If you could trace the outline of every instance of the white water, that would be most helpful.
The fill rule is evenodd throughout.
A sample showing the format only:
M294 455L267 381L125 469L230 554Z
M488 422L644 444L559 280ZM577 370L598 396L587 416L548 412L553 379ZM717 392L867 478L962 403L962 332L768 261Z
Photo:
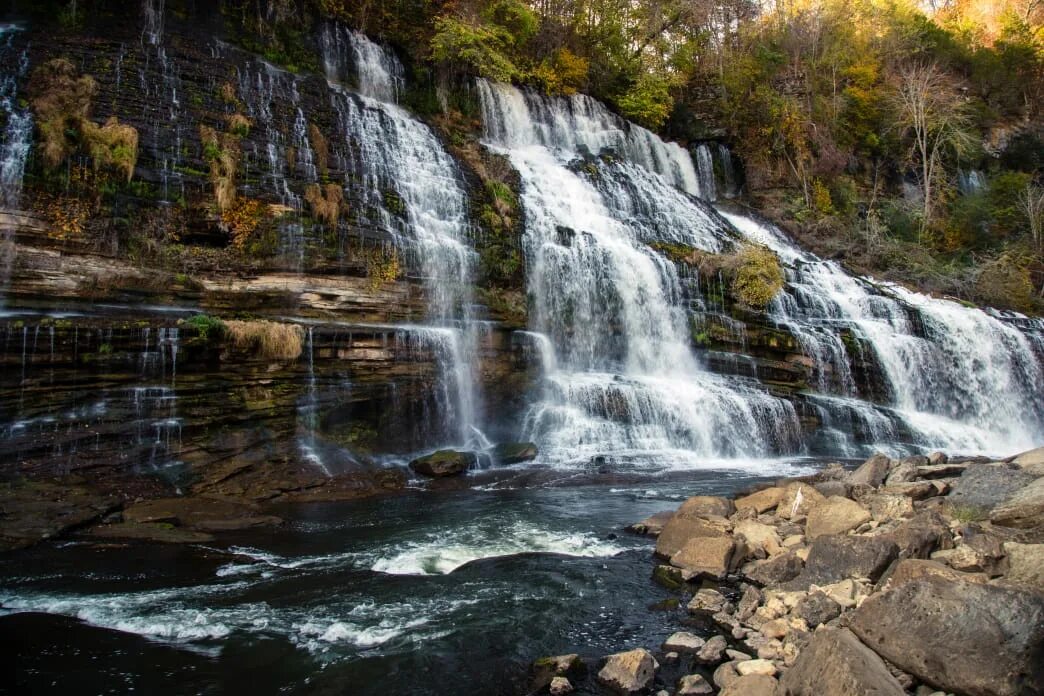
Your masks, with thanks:
M692 352L681 284L674 265L645 243L668 240L715 251L728 244L726 225L693 198L699 191L691 159L679 146L666 144L647 131L625 123L585 96L549 100L508 86L479 81L488 146L507 155L521 176L526 220L524 243L533 309L530 325L551 339L557 368L547 376L544 397L530 408L523 433L540 444L544 459L554 464L583 463L601 455L664 463L726 455L750 457L794 449L799 429L792 405L767 393L754 380L727 379L705 372ZM609 149L615 154L611 163L585 165L581 160Z
M723 214L747 238L771 247L788 266L786 290L774 301L769 314L792 331L816 363L819 390L836 394L835 399L816 401L833 412L832 419L855 417L877 442L894 441L903 429L912 434L914 445L925 448L1004 453L1038 446L1044 439L1044 371L1041 352L1044 321L1013 314L992 314L948 300L936 299L889 284L878 284L849 275L835 262L822 260L796 246L777 229L740 215ZM886 382L885 411L859 397L848 353L840 335L847 331L874 357Z
M0 140L0 208L17 209L20 203L24 171L32 141L33 123L30 111L18 103L18 82L25 77L29 66L28 51L15 49L14 40L20 28L15 25L0 25L0 60L8 61L14 58L15 71L4 75L0 81L0 114L5 124Z

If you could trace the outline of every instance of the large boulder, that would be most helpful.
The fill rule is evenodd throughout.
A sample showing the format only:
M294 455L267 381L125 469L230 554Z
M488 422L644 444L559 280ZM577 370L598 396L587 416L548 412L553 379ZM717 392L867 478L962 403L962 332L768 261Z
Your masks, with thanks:
M823 502L826 498L811 485L799 482L795 482L787 485L777 505L776 515L782 519L796 519L803 518L811 508Z
M640 648L634 650L610 655L597 676L598 681L607 687L620 694L636 694L646 689L652 682L659 665L651 653L644 649Z
M735 542L731 536L724 534L717 537L698 537L690 539L678 552L671 557L671 564L683 570L691 577L706 577L716 579L723 579L728 572L733 553L735 549Z
M767 560L751 562L743 566L741 570L742 575L752 582L764 587L774 587L798 577L804 569L804 561L796 552L790 551L776 556Z
M984 583L989 579L987 575L980 573L964 573L932 560L916 559L903 559L894 564L886 575L881 578L879 585L879 589L887 589L930 576L938 576L950 580Z
M438 478L459 475L477 463L477 456L472 452L464 452L452 450L440 450L431 454L420 457L409 462L409 467L418 474Z
M742 520L735 524L733 532L735 536L743 536L750 547L756 550L760 549L770 556L779 553L783 547L775 527L752 520Z
M891 460L886 454L875 454L863 463L860 467L848 474L845 482L851 485L862 484L877 487L883 483L888 475L891 467Z
M679 510L664 524L657 539L655 554L663 558L672 558L690 539L706 537L720 537L728 534L732 525L728 521L718 517L710 519L688 514Z
M511 442L497 444L490 451L490 455L494 462L507 465L531 461L536 458L539 452L538 448L534 443L528 442Z
M814 539L820 536L828 535L841 534L853 529L870 520L872 515L867 509L855 501L838 496L834 496L815 506L807 514L806 530L805 535L807 539Z
M930 462L928 458L921 456L913 456L901 459L891 468L885 480L885 484L890 485L895 485L913 481L917 474L918 467L928 465Z
M977 511L988 512L1006 501L1023 488L1033 482L1034 476L1017 468L1002 464L978 464L970 464L953 486L948 496L948 503L955 509L966 508Z
M1044 447L1040 447L1020 454L1013 459L1013 463L1022 470L1036 477L1040 477L1044 476Z
M1005 502L993 509L989 518L996 524L1010 527L1029 528L1044 526L1044 477L1040 477L1021 489Z
M953 547L952 536L948 526L941 516L933 511L922 511L892 530L880 535L893 541L898 545L900 558L929 558L932 552L941 549L948 549Z
M900 584L870 596L851 616L849 623L852 630L867 645L892 664L937 688L970 696L1012 696L1041 693L1044 688L1044 597L1038 594L926 574L920 579Z
M734 503L726 498L715 496L694 496L687 499L677 510L676 515L705 518L712 517L727 517L735 511Z
M879 656L865 646L849 630L824 627L816 631L808 645L803 649L795 662L781 679L779 693L783 696L902 696L906 693Z
M759 514L764 513L776 507L779 503L784 493L785 488L779 487L770 487L736 499L735 506L737 510L752 508Z
M785 590L806 590L811 584L826 585L850 578L867 578L875 582L897 557L899 549L893 540L881 537L835 535L818 537L811 546L802 574L781 586Z
M1002 580L1007 584L1017 585L1037 592L1044 593L1044 544L1025 544L1014 542L1007 542L1003 544L1003 549L1006 554L1008 563L1008 571Z
M531 688L538 691L550 685L555 679L573 677L582 677L586 672L586 666L578 654L567 654L536 659L532 666L533 679Z
M890 493L878 493L867 496L862 502L868 507L873 519L879 522L886 522L910 518L915 514L915 510L912 498L906 495Z
M740 677L729 682L727 686L720 692L718 696L773 696L777 695L778 684L777 680L771 676L761 675L749 675Z
M657 536L661 533L663 528L673 515L672 511L663 511L654 514L628 527L629 531L639 534L653 536Z
M841 613L842 608L838 603L822 592L812 592L799 600L792 610L792 615L805 621L809 628L813 629L838 617Z

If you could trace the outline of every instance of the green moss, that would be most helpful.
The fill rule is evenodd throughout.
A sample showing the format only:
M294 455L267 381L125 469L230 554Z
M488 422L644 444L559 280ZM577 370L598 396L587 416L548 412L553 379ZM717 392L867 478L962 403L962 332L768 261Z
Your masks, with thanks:
M204 314L198 314L184 320L181 323L196 330L200 338L205 341L219 340L225 336L227 328L223 321L219 318Z

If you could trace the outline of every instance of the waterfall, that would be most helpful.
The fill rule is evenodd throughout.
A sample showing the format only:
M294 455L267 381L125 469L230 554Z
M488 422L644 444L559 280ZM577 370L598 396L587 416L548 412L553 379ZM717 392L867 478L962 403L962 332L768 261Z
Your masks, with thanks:
M713 202L717 200L717 189L714 166L714 160L709 144L703 143L696 147L696 163L698 176L700 196L702 199Z
M20 105L18 95L18 84L26 75L29 65L28 51L15 48L14 39L20 28L16 25L0 25L0 63L7 64L13 60L14 70L5 73L0 82L0 117L4 124L0 142L0 208L15 209L19 207L26 162L32 141L33 121L28 108Z
M345 182L354 197L365 202L358 210L359 223L389 236L394 249L403 256L408 270L422 276L428 298L430 320L435 324L429 338L439 337L445 353L453 358L454 406L461 444L474 439L481 402L475 383L479 326L471 315L477 254L470 244L470 216L466 185L458 166L432 131L394 103L401 88L403 67L390 51L369 41L365 36L336 25L326 25L320 38L338 129L344 139L339 150L347 160L341 168L356 174ZM353 75L357 92L344 87Z
M743 216L722 213L745 237L771 247L787 265L787 286L769 309L772 317L796 336L809 356L816 362L819 390L835 394L834 400L817 399L817 404L837 415L838 411L858 412L863 421L882 418L880 406L854 400L859 394L851 373L851 363L841 335L846 332L873 354L886 384L886 418L898 422L918 447L998 453L1038 446L1044 437L1044 320L1027 318L1013 313L988 313L947 300L935 299L895 285L876 283L847 274L836 262L826 261L801 250L775 228ZM879 428L870 434L881 442L896 438L895 428Z
M607 455L655 465L718 456L760 456L793 450L797 443L798 423L792 404L769 394L753 379L723 378L706 371L691 350L684 290L674 264L647 245L655 241L672 241L715 251L731 243L726 223L693 197L700 192L691 159L682 149L616 117L589 97L548 98L504 85L478 81L488 146L508 156L521 177L526 229L523 241L533 310L531 327L548 337L556 352L543 397L529 409L525 424L526 436L539 442L545 459L555 464L579 463ZM603 154L606 163L589 159Z

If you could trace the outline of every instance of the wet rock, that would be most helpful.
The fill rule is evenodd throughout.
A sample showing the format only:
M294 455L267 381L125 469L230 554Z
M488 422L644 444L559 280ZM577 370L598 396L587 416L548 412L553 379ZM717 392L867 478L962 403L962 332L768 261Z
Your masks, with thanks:
M824 585L841 581L847 578L868 578L875 582L897 557L899 549L893 540L881 537L831 535L819 537L811 545L808 558L803 571L798 577L783 584L781 588L789 590L807 590L811 584Z
M1013 696L1040 692L1044 687L1044 661L1040 658L1044 637L1044 597L1034 593L934 576L926 576L872 595L850 616L850 627L868 646L897 667L938 688L972 696Z
M787 485L776 509L777 516L786 520L803 518L811 508L823 502L826 498L807 483L792 483Z
M670 590L681 590L685 585L685 580L681 570L672 566L660 564L654 568L652 577L656 583Z
M700 663L709 665L718 663L722 661L724 653L727 647L727 642L724 636L716 635L708 640L697 654L695 659Z
M409 462L409 467L417 473L426 476L438 478L459 475L477 463L477 456L472 452L463 452L452 450L440 450L431 454L420 457Z
M702 675L696 674L683 676L679 681L675 696L700 696L706 694L712 694L714 690L713 688Z
M655 554L663 558L670 558L680 551L689 540L696 538L711 538L727 536L731 525L728 521L720 518L707 519L687 514L683 514L679 511L673 515L663 527L657 539Z
M945 453L941 452L932 452L927 456L928 464L933 465L937 465L944 464L948 462L948 457Z
M102 518L119 507L119 500L115 497L94 492L83 486L36 481L38 482L13 482L0 485L0 551L27 547L40 541L57 536Z
M777 696L778 683L775 678L763 675L749 675L739 677L730 683L720 692L718 696Z
M210 542L214 540L213 535L203 532L180 528L174 526L168 523L153 523L121 522L112 524L107 524L92 528L89 533L91 537L103 539L115 539L177 544L198 543Z
M762 561L756 561L743 566L742 573L747 579L763 587L776 587L799 576L804 568L804 562L796 552L790 551L778 555L770 559Z
M658 536L662 531L663 527L670 519L674 513L670 511L666 511L653 514L647 518L628 527L628 530L638 534L653 536Z
M549 693L553 696L562 696L573 692L574 688L571 683L566 677L556 676L551 681L549 687Z
M807 513L806 532L806 537L811 540L824 535L841 534L855 528L871 519L871 513L858 503L849 499L836 496L826 500L813 508Z
M1023 528L1044 527L1044 477L1040 477L1017 492L1005 502L994 508L990 515L990 520L996 524L1010 527Z
M963 473L952 488L948 496L948 501L954 509L969 508L980 510L987 513L997 506L1003 503L1034 480L1033 476L1017 468L1002 464L971 464Z
M687 499L679 508L676 514L691 517L719 517L726 518L735 511L734 503L727 498L715 496L694 496Z
M812 592L800 600L792 611L792 615L805 621L809 629L814 629L821 624L827 623L840 615L842 606L822 592Z
M636 694L647 688L652 682L659 665L651 653L644 649L640 648L634 650L610 655L602 669L598 672L597 679L600 683L618 693L623 694Z
M690 540L675 554L671 558L671 564L680 568L691 576L699 576L720 579L724 578L729 569L731 558L735 548L735 543L732 537L725 535L715 537L698 537Z
M1020 586L1037 592L1044 593L1044 544L1025 544L1014 542L1005 542L1003 547L1008 563L1008 571L1003 579L1004 583Z
M163 523L205 532L230 531L277 525L283 521L278 517L262 514L257 506L233 501L196 497L181 497L150 500L134 504L123 511L123 518L126 522L137 523Z
M534 443L528 442L515 442L511 443L501 443L494 446L490 451L490 455L494 462L507 465L521 463L534 460L537 456L539 452L538 448Z
M780 679L780 695L785 696L903 696L905 692L900 684L891 674L882 659L866 646L849 630L823 627L814 634L810 642Z
M848 474L845 481L851 485L864 484L874 487L878 487L882 484L889 473L891 465L891 461L889 457L883 454L875 454L863 463L860 467Z
M704 639L688 632L676 632L669 637L664 643L662 647L663 651L673 651L679 653L697 653L704 647L705 643Z
M772 509L776 508L784 494L784 488L778 487L770 487L740 498L735 501L735 506L737 510L752 508L759 514L764 513Z
M555 678L582 677L586 672L586 666L578 654L566 654L562 655L541 658L534 661L532 667L533 678L532 683L532 690L538 691L553 683Z

